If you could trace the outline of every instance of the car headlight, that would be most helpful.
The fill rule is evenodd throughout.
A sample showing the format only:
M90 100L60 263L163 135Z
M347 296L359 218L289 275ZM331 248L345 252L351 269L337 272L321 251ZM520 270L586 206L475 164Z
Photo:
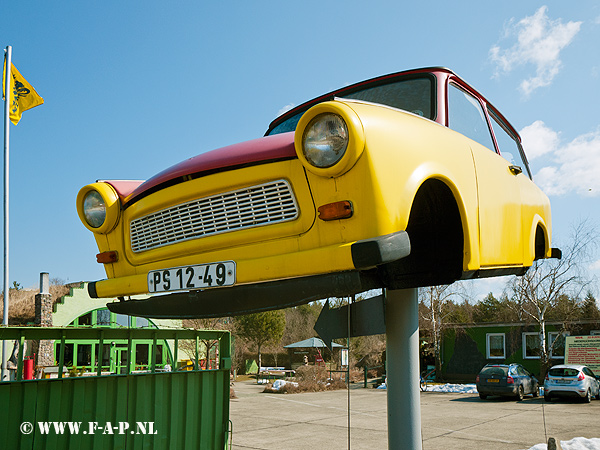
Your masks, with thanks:
M295 147L297 156L302 162L306 169L320 176L329 177L339 177L352 168L363 152L365 145L363 125L355 111L342 101L330 101L317 104L305 112L299 120L295 133Z
M89 230L99 234L105 234L113 230L118 222L120 215L120 201L116 192L112 186L105 182L98 182L86 186L79 191L77 198L77 208L79 216L82 222Z
M313 118L305 130L302 145L302 149L307 161L316 167L323 168L331 167L341 160L346 151L348 143L348 128L343 118L338 115L329 113L323 113Z
M83 202L83 211L86 222L93 228L98 228L105 222L106 216L106 206L100 194L96 190L91 190L85 196Z

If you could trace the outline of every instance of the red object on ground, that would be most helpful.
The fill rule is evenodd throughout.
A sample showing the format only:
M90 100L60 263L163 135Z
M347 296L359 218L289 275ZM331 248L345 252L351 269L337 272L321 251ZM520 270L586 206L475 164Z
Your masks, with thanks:
M25 358L23 362L24 364L24 375L23 379L25 380L29 380L33 379L34 369L34 362L33 358L29 357L31 358Z

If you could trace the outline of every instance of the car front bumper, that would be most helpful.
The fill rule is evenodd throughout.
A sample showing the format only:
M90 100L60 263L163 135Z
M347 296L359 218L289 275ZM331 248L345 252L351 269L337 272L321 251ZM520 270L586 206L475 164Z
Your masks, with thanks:
M130 300L112 304L111 311L153 317L180 317L184 311L189 311L190 317L217 317L229 310L229 315L239 314L294 305L332 296L343 296L382 286L376 274L369 274L370 270L377 266L398 260L410 255L410 240L405 230L387 235L343 245L323 247L305 252L299 252L286 255L286 276L272 281L238 284L233 286L195 291L174 292L152 297L146 300ZM88 291L92 298L124 297L148 291L147 273L117 278L88 283ZM254 260L236 261L239 281L246 267L251 267L255 272L258 265L267 268L276 262L271 258L259 258ZM276 305L270 305L271 298L275 299ZM206 307L214 302L218 307ZM228 302L227 298L236 298Z

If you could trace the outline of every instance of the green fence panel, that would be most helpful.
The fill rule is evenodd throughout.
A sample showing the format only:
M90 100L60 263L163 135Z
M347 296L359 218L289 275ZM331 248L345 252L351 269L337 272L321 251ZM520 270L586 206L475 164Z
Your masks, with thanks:
M227 448L229 417L229 388L230 350L228 332L216 335L220 342L220 354L219 369L209 370L80 377L4 382L0 384L0 448L29 449L107 449L124 450L147 449L191 449L222 450ZM0 330L0 337L9 339L6 329ZM107 329L106 340L111 338Z

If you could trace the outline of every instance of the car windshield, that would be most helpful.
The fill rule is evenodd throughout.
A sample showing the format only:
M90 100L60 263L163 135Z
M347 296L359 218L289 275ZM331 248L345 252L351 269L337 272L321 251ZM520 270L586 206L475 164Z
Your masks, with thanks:
M579 369L569 368L552 368L548 371L550 376L559 377L577 377L579 373Z
M505 376L507 373L507 367L486 367L481 370L480 375L488 376L495 375Z
M384 105L400 109L431 119L435 119L435 106L433 100L433 80L431 76L422 76L410 78L398 79L391 82L372 84L344 92L334 94L341 98L360 100ZM298 122L306 110L303 110L274 127L268 134L272 135L286 132L295 131ZM323 101L330 99L326 97Z

